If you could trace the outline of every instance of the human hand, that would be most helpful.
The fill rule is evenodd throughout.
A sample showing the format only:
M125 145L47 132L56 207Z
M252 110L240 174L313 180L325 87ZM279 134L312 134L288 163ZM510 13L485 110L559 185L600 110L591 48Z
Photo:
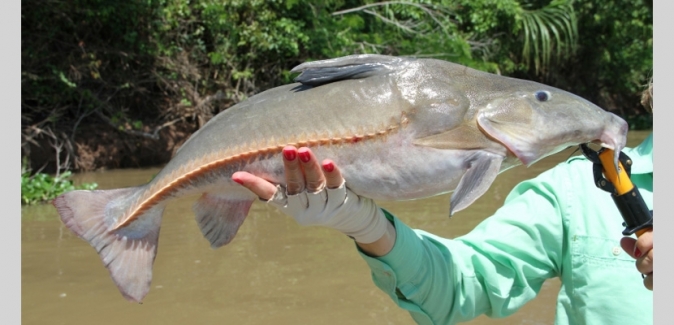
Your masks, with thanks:
M320 166L316 158L309 148L296 148L292 146L288 146L283 149L283 159L287 186L275 185L261 178L246 172L237 172L232 175L232 179L250 190L259 197L288 215L292 216L300 225L318 225L333 228L353 238L359 243L369 244L380 239L387 230L388 222L383 213L371 199L358 196L346 187L345 182L338 167L331 160L324 160Z
M622 238L620 243L625 252L636 259L636 266L638 271L642 274L644 285L648 290L653 290L653 231L647 231L636 239L629 237Z

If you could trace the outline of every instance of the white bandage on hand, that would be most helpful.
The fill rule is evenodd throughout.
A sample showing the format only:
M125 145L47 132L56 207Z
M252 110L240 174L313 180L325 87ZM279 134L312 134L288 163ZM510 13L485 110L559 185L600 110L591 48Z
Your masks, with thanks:
M328 227L342 232L360 243L369 244L381 238L387 230L387 220L382 211L371 199L359 196L347 188L344 182L338 188L332 189L325 188L315 193L302 192L294 195L287 195L286 188L280 185L277 186L277 190L273 197L266 202L274 206L284 213L294 218L298 224L305 226L316 225Z

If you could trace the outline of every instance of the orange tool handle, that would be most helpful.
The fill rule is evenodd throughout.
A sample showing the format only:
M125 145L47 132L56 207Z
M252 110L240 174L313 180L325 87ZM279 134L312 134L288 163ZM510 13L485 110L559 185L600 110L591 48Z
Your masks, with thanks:
M604 149L598 154L602 167L602 171L606 179L613 184L615 191L613 198L627 223L629 217L631 218L629 224L642 224L641 227L632 228L634 232L638 237L649 231L652 231L652 215L648 210L639 193L631 181L622 162L619 160L619 168L616 173L613 163L614 151L609 149ZM646 221L647 214L650 214L650 221ZM625 230L624 234L627 235L632 231ZM631 160L627 159L626 163L631 165Z
M603 168L603 172L607 180L608 180L614 185L617 195L622 195L632 190L634 186L626 172L622 162L618 162L619 166L619 170L616 174L615 168L613 168L613 164L614 150L606 149L599 153L599 157Z

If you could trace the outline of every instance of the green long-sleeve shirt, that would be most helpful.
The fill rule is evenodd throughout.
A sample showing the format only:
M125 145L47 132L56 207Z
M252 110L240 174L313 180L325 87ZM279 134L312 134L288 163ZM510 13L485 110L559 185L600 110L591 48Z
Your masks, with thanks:
M506 199L505 204L492 216L486 219L467 235L454 239L445 239L421 230L413 230L398 219L386 213L396 228L397 238L391 251L383 257L373 258L360 252L372 270L373 281L401 307L409 311L413 319L420 324L451 324L470 320L482 314L492 317L504 317L512 314L537 295L545 279L560 277L562 284L557 300L556 324L652 324L653 296L644 286L633 259L620 248L623 227L622 219L609 194L594 187L591 163L582 157L574 157L531 180L518 184ZM652 210L652 162L653 136L651 135L637 148L623 150L633 161L631 180L638 188L648 207Z

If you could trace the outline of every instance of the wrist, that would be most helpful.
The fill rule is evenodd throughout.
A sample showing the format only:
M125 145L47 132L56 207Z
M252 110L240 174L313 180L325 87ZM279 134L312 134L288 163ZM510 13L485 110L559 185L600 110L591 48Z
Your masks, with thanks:
M359 243L368 244L376 241L386 234L389 223L383 212L372 200L368 199L358 198L364 201L362 205L362 214L351 216L346 220L350 225L344 228L340 227L343 233L352 238Z
M356 241L357 246L359 247L362 252L371 257L379 257L387 255L393 248L396 240L397 236L396 230L392 222L387 219L386 222L386 230L382 236L373 242L369 243L363 243Z

